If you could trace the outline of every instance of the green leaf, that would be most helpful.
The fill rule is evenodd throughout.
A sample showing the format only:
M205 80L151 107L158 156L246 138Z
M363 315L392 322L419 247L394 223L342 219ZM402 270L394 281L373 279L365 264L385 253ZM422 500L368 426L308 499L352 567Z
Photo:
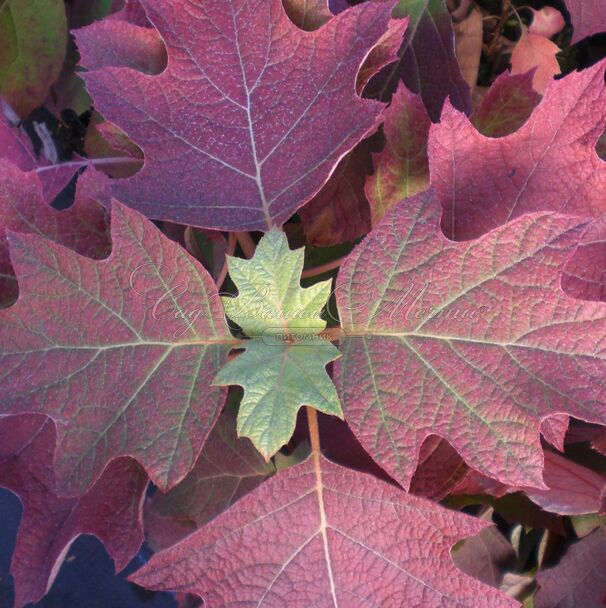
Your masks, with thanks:
M239 294L238 298L226 297L221 298L228 317L239 325L250 338L264 337L268 338L290 332L295 332L303 337L319 334L325 327L325 321L319 316L330 295L331 289L331 281L324 281L307 288L301 288L300 281L304 260L304 249L290 250L285 234L279 230L273 229L266 233L259 243L254 256L250 261L228 256L229 275L238 289Z
M13 109L22 116L25 116L44 101L50 87L58 77L65 57L67 41L67 24L64 4L62 0L6 0L0 3L0 39L4 48L0 53L0 92L7 100Z
M280 230L271 230L260 241L254 257L250 260L228 257L229 274L240 292L237 298L225 297L221 298L228 317L239 325L251 339L245 342L244 352L218 372L213 385L239 385L245 389L238 417L238 435L249 437L267 460L288 442L294 431L298 409L304 405L309 405L327 414L343 417L335 388L326 371L326 365L340 356L339 352L332 344L319 335L325 327L321 312L330 294L331 281L322 282L304 289L299 284L304 261L304 249L290 250L286 236Z

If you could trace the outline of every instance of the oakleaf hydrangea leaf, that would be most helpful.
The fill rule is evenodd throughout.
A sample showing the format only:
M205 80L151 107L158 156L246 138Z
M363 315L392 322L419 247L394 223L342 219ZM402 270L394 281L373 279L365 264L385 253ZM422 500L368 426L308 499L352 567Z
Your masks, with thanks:
M226 326L216 287L207 271L180 246L166 238L149 220L114 200L111 217L112 252L103 261L88 258L38 235L11 233L9 237L11 259L19 288L19 298L12 307L0 311L0 415L15 413L43 413L57 422L56 472L60 491L78 494L97 479L109 461L119 456L131 456L143 465L156 485L165 490L177 484L191 469L224 403L225 390L208 386L235 342Z
M562 559L556 566L540 572L537 577L538 589L534 602L535 608L556 608L602 606L606 595L606 581L604 575L604 570L606 566L606 527L602 526L586 537L571 545L567 552Z
M113 192L118 199L154 218L210 228L264 230L282 223L320 190L341 158L360 140L377 128L384 104L358 96L354 85L362 63L388 29L395 0L362 4L339 14L315 32L304 32L289 19L280 0L173 0L141 0L147 15L167 45L168 68L155 77L124 67L106 67L88 72L84 77L97 111L124 131L145 153L145 166L134 177L115 182ZM82 49L84 66L95 65L91 44Z
M152 589L189 591L201 595L207 608L232 606L274 608L366 608L370 607L477 608L514 608L519 602L463 573L453 565L450 550L455 543L488 527L486 522L446 509L435 503L416 497L372 476L339 466L318 455L314 455L306 461L277 474L214 520L176 545L154 556L149 563L130 577L135 583Z
M399 61L385 68L369 84L368 93L376 96L381 99L387 99L396 89L400 81L404 82L409 90L420 94L432 120L438 120L445 99L449 98L455 107L469 114L472 108L470 90L463 77L455 53L454 34L451 17L444 0L399 0L393 15L399 17L409 16L410 20L404 41L398 53Z
M506 136L518 130L530 116L541 97L533 88L533 70L527 73L513 75L507 71L498 76L475 109L471 118L474 126L482 135L493 138Z
M340 348L344 356L335 365L335 380L348 423L369 454L396 480L407 486L418 462L419 449L427 436L434 434L446 439L470 466L509 485L543 487L543 454L539 438L542 421L559 413L600 424L606 424L604 381L606 374L606 304L576 300L566 295L560 285L561 273L587 227L587 220L547 212L528 214L471 242L452 242L445 238L439 226L441 208L431 190L406 200L393 209L342 265L335 290L345 337Z
M525 123L516 131L504 137L487 137L479 133L467 117L446 103L440 123L431 127L428 145L431 181L444 208L443 229L449 237L457 239L474 238L522 214L546 210L586 217L597 217L605 212L606 163L598 157L595 146L606 125L606 88L603 83L606 60L550 83L543 98Z
M5 159L16 165L23 171L31 171L35 170L41 182L45 198L50 204L53 200L70 181L82 164L71 162L60 163L52 162L45 158L43 154L38 158L28 137L22 130L11 124L0 110L0 159Z
M89 257L98 258L106 257L110 250L108 219L104 208L86 195L86 186L98 178L93 169L89 169L80 177L75 202L70 208L60 211L52 208L44 198L42 182L34 171L25 172L6 160L0 159L0 308L14 302L17 296L17 282L10 263L8 243L5 237L7 231L33 233L41 235Z
M148 483L147 477L139 465L131 459L119 458L110 463L94 486L81 496L72 498L59 496L55 488L55 477L53 469L53 454L56 435L53 422L43 415L21 415L0 418L0 486L7 488L19 496L24 508L10 569L15 583L15 608L39 601L50 587L67 555L67 551L75 538L81 534L91 534L100 539L115 562L118 571L125 567L138 551L144 539L141 512L141 506Z
M229 274L238 289L238 298L226 297L221 298L227 316L239 325L249 337L254 338L292 331L308 336L320 333L327 324L321 317L321 313L330 295L331 281L323 281L305 289L299 285L304 263L304 249L290 250L286 236L282 231L274 229L265 234L260 241L253 258L249 260L228 256Z
M243 343L244 352L220 370L213 383L219 385L239 385L245 389L238 417L238 435L249 437L267 459L287 443L294 431L297 412L302 405L310 405L322 412L343 417L334 385L326 371L326 365L340 356L338 350L318 334L326 327L320 314L330 295L331 281L322 282L304 289L299 284L304 261L304 249L290 250L285 233L275 229L268 232L260 241L254 256L251 260L228 257L229 274L240 292L237 298L221 297L227 316L239 325L251 339Z
M384 114L383 130L385 135L385 147L379 154L373 154L374 173L366 179L365 192L371 207L372 225L376 225L387 212L402 200L426 189L429 185L429 172L427 150L427 141L431 122L420 97L410 92L404 85L400 84Z

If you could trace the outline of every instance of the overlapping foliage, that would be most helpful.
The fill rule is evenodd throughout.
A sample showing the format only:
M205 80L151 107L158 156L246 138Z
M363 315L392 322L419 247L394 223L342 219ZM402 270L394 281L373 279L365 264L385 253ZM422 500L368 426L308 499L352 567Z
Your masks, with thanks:
M0 5L0 234L0 485L21 497L23 516L11 565L17 608L48 592L76 536L90 533L101 540L120 571L138 553L145 538L155 555L129 579L150 590L175 591L184 607L198 594L207 606L537 606L597 606L606 595L604 560L606 381L606 176L599 143L606 126L605 59L556 79L555 51L566 44L563 16L551 6L538 12L506 3L494 15L481 3L405 0L339 1L307 0L157 0L36 2L37 10L18 0ZM606 28L596 4L569 1L574 42ZM30 111L39 106L61 118L59 125ZM58 145L71 119L70 152ZM462 45L461 36L478 35L477 44Z

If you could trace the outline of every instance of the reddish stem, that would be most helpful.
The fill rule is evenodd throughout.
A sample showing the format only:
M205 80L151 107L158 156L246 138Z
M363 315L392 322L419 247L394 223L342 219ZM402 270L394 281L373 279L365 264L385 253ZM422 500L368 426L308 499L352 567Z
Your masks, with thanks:
M89 166L98 166L118 164L131 164L140 163L141 159L129 157L104 157L106 158L90 159L86 159L79 161L72 161L39 167L34 171L37 173L41 173L60 168L71 167L79 168Z
M302 278L307 278L320 275L340 267L344 260L346 256L342 257L318 266L302 271Z
M249 232L236 232L235 235L238 242L243 251L247 258L252 258L255 252L256 246Z
M217 277L216 282L217 289L219 289L225 280L228 273L228 269L227 256L233 256L235 251L237 240L235 233L229 233L227 249L226 256L222 269Z

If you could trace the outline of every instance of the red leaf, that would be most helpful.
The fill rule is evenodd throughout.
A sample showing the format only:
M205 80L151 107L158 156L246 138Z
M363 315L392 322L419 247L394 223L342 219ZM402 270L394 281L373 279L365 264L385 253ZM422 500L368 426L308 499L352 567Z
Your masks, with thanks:
M126 21L130 23L144 27L152 27L146 15L145 10L142 5L140 0L113 0L113 4L112 9L115 10L116 6L123 5L117 12L111 14L107 19L119 21Z
M538 573L537 578L539 589L534 598L534 608L564 608L573 607L586 608L603 606L606 598L606 580L604 576L604 571L606 567L606 529L602 527L590 535L572 545L559 564L553 568Z
M524 490L531 500L547 511L567 515L573 515L602 512L602 494L606 487L606 477L575 463L568 459L552 452L546 451L544 477L549 490L540 490L528 489Z
M207 608L231 605L261 605L269 607L311 607L346 606L350 608L421 605L425 608L459 605L482 608L516 606L516 602L454 569L449 550L461 538L479 533L485 527L484 523L410 495L370 476L345 469L322 458L313 457L305 462L280 473L238 502L228 511L174 547L155 555L149 563L131 577L136 583L152 589L177 589L202 595Z
M569 427L569 416L562 414L557 414L543 420L541 426L541 433L546 441L555 448L563 453L566 435Z
M465 540L462 545L453 552L453 560L456 566L463 571L487 584L497 588L501 585L506 570L512 570L515 564L515 552L512 546L503 536L496 527L489 527L476 536Z
M414 494L435 500L441 500L447 496L469 473L469 469L457 452L445 441L435 436L429 436L422 445L419 454L419 464L410 483L410 491Z
M606 209L603 193L606 188L606 165L596 154L595 145L606 124L606 89L604 85L605 60L597 65L551 83L542 101L525 124L513 134L497 139L488 138L479 134L466 117L447 104L442 116L441 124L433 126L430 133L429 148L431 179L444 209L443 227L446 235L459 239L474 238L524 213L542 210L552 210L588 217L601 215Z
M353 86L362 61L387 29L394 1L368 3L341 13L315 32L305 33L293 24L284 11L281 0L210 0L202 5L180 0L168 4L162 0L144 0L143 5L168 47L168 67L160 76L150 76L125 68L105 68L84 75L96 107L107 118L123 129L145 152L145 166L133 178L117 181L113 190L117 197L154 218L200 226L230 229L264 229L282 223L319 191L342 156L378 125L384 105L356 96Z
M95 160L91 161L102 171L113 178L130 177L138 171L143 164L143 153L126 135L113 124L103 120L97 113L93 113L84 140L84 148L88 157ZM111 197L108 181L106 195L103 203L108 205Z
M566 5L570 14L574 30L572 41L573 44L588 36L601 32L606 31L606 12L604 9L603 0L565 0Z
M440 207L431 192L408 199L395 208L344 262L338 275L336 293L344 335L341 347L343 357L335 363L335 381L347 421L367 452L397 481L407 487L417 462L419 448L428 435L437 435L447 440L471 467L511 485L542 487L543 457L538 435L543 418L564 412L583 420L606 423L606 403L600 387L606 364L603 337L606 331L606 305L570 299L561 289L558 269L562 269L586 227L584 220L548 213L527 215L472 242L449 242L438 228Z
M12 260L21 293L15 305L0 312L3 376L0 391L1 413L41 412L53 418L58 426L56 464L60 489L77 494L90 485L111 459L122 455L135 457L146 468L155 484L166 490L180 481L192 467L224 403L224 390L209 386L217 370L226 358L232 339L227 328L215 285L207 271L178 245L165 238L156 227L139 214L114 201L112 207L111 230L113 246L111 255L101 262L84 257L38 236L10 233Z
M545 457L544 480L549 489L539 490L535 488L515 487L509 487L498 483L476 472L471 472L453 491L457 494L486 494L497 497L510 493L522 491L536 504L546 511L566 515L578 515L601 512L603 508L603 494L606 487L606 477L595 472L547 449L544 453Z
M128 458L112 461L94 486L85 494L77 498L60 497L55 490L52 464L55 439L53 423L44 416L17 416L0 419L0 484L16 493L21 499L24 509L10 570L15 580L16 607L20 608L30 602L37 602L50 588L74 539L81 534L93 534L101 540L114 560L118 571L123 569L137 552L143 541L141 510L147 477L136 463Z
M512 75L506 71L501 74L490 87L472 116L472 121L477 130L483 135L489 137L501 137L511 134L521 127L531 115L541 96L532 87L533 71L522 74Z
M333 463L376 477L394 485L396 484L377 464L362 447L345 421L336 417L317 412L318 422L322 452ZM309 435L306 411L300 410L296 429L292 439L300 445L304 442L310 443L311 439Z
M5 237L7 230L39 234L89 257L100 258L107 256L110 249L109 229L105 210L87 195L86 188L92 188L92 180L102 179L91 168L80 178L75 203L65 211L54 210L44 198L42 184L37 174L33 171L25 173L11 163L0 159L0 250L0 306L6 306L16 299L18 291L17 284L9 257L8 243Z

